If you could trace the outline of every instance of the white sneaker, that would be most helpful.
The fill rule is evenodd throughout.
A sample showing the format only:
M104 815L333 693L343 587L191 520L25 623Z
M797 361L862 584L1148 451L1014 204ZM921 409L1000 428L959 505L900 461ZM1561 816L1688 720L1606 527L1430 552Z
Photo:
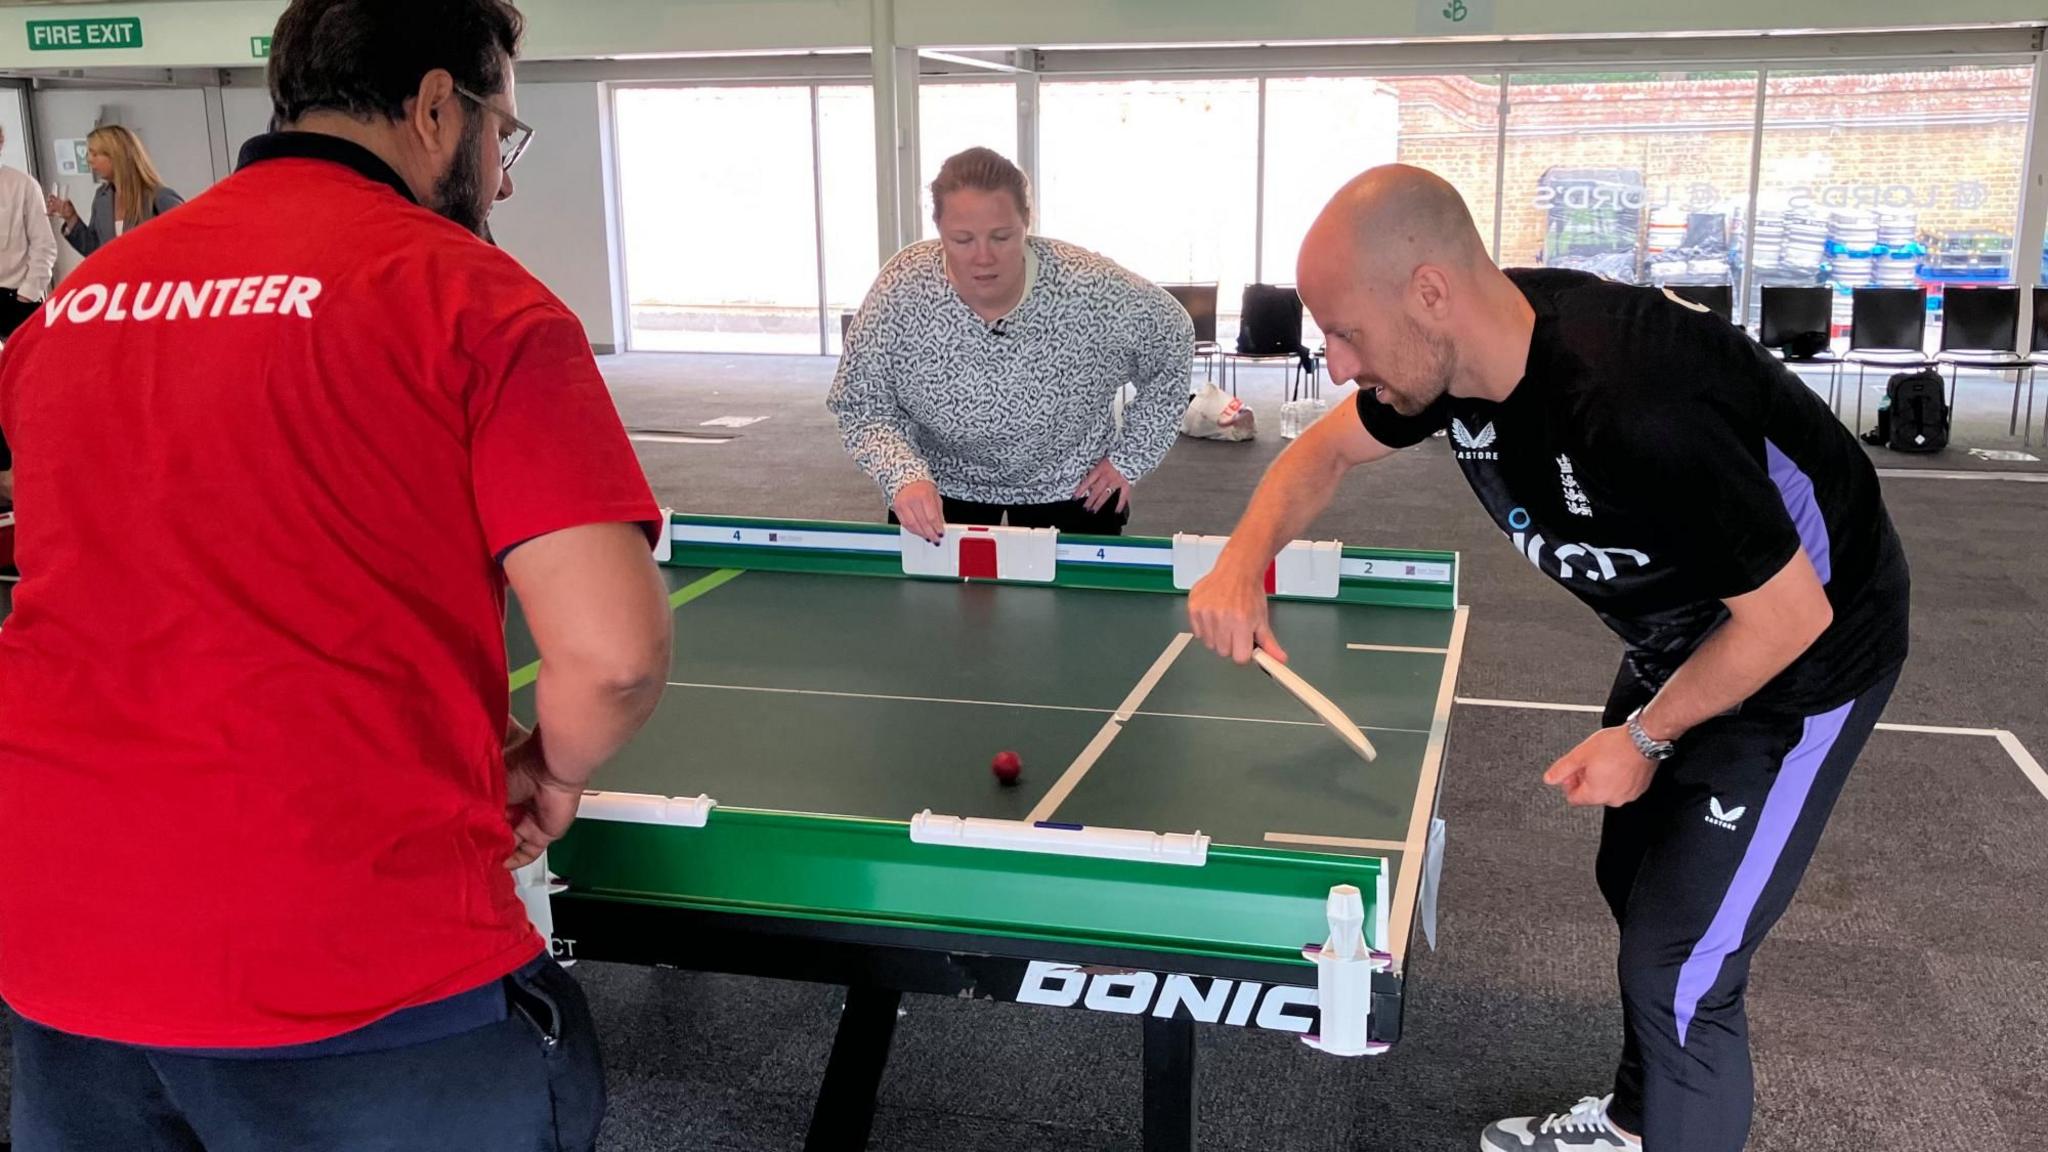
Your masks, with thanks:
M1540 1118L1522 1117L1503 1120L1485 1129L1480 1142L1481 1152L1641 1152L1641 1141L1626 1136L1612 1126L1607 1117L1607 1107L1613 1097L1609 1096L1582 1098L1569 1112Z

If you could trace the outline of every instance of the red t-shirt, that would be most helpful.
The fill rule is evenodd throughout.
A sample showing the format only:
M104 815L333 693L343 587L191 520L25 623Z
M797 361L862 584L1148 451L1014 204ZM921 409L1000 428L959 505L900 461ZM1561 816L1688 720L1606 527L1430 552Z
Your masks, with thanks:
M0 995L22 1015L63 1031L130 1043L185 1047L255 1047L315 1041L503 977L544 947L513 891L501 747L508 714L501 557L526 539L588 523L655 523L659 514L576 318L512 258L415 203L370 153L328 138L269 137L268 157L90 258L0 352L0 418L15 454L21 582L0 647Z

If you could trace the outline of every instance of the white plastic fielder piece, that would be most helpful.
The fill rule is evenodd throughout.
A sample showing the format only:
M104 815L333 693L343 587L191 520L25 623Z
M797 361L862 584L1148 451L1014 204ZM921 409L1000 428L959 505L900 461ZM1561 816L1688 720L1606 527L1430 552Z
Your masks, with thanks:
M1286 546L1275 560L1272 591L1277 595L1304 597L1334 598L1338 594L1341 574L1342 546L1339 541L1296 541Z
M707 825L709 812L717 803L705 794L690 798L614 792L591 791L584 794L579 802L579 819L703 828Z
M941 542L934 544L904 529L901 533L902 568L906 575L964 579L997 579L1013 581L1052 582L1056 573L1059 534L1056 529L990 526L948 525Z
M1358 887L1340 884L1330 890L1327 906L1330 935L1325 944L1304 949L1303 956L1316 964L1320 1033L1304 1037L1304 1042L1321 1051L1340 1056L1375 1055L1389 1047L1369 1040L1373 973L1391 968L1392 956L1372 950L1365 939L1363 899Z
M672 557L674 538L672 524L674 509L664 507L660 511L660 532L659 541L653 550L653 557L657 563L668 563Z
M1210 572L1228 541L1226 536L1200 535L1177 533L1172 538L1174 586L1183 591L1190 589Z
M1338 594L1342 573L1342 544L1338 541L1294 541L1286 546L1270 565L1266 574L1266 591L1270 594L1303 597L1334 598ZM1177 589L1189 590L1213 569L1229 539L1225 536L1177 534L1172 539L1174 582Z
M914 843L1198 866L1204 865L1210 838L1199 832L1189 834L1092 827L1070 824L972 818L936 815L927 809L912 818L909 835Z

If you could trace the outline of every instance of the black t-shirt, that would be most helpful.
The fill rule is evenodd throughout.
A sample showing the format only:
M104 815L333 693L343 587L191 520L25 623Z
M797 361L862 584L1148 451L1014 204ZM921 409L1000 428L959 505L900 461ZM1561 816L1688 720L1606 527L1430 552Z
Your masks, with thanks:
M1785 567L1803 543L1834 608L1833 624L1804 655L1752 698L1750 706L1807 713L1832 709L1856 697L1906 657L1909 573L1873 468L1853 436L1797 376L1728 323L1656 289L1621 285L1565 269L1509 271L1537 314L1525 376L1503 403L1445 395L1418 417L1403 417L1365 388L1356 397L1359 416L1373 437L1389 447L1408 447L1445 428L1465 478L1517 550L1596 611L1627 645L1629 666L1648 684L1659 687L1728 614L1722 601L1754 591Z

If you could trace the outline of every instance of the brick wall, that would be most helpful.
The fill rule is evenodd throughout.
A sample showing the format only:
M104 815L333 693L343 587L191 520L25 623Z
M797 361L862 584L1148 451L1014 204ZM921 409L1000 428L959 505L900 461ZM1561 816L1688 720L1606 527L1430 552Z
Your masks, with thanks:
M1922 232L1974 228L2009 233L2017 215L2029 80L2023 69L1967 69L1958 71L1772 77L1769 87L1761 191L1764 204L1905 209L1917 212ZM1747 199L1755 89L1753 76L1721 79L1578 83L1565 81L1512 85L1500 258L1513 263L1533 262L1541 252L1546 212L1535 197L1542 174L1551 167L1632 169L1642 174L1647 207L1673 203L1700 209L1736 211ZM1495 84L1459 76L1384 79L1400 104L1400 159L1440 172L1464 193L1486 231L1492 211L1499 90Z

